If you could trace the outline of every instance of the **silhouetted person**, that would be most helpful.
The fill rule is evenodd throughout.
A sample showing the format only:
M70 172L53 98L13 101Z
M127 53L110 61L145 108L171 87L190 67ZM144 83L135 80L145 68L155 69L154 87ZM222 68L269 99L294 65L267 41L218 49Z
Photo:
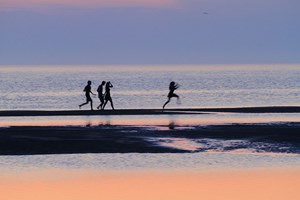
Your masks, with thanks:
M104 110L105 107L108 101L110 101L112 109L114 110L113 102L111 96L110 92L110 88L114 87L113 86L110 82L107 82L105 88L105 94L104 96L105 102L102 108Z
M98 97L100 101L100 105L97 107L98 111L101 107L101 110L104 103L104 99L103 88L106 82L105 81L101 81L103 82L98 86L97 93L98 91Z
M80 110L82 106L88 104L90 101L91 109L92 111L93 109L93 102L91 96L90 98L90 94L96 95L93 93L92 94L91 87L91 81L88 81L87 83L87 87L86 85L83 91L85 92L86 100L86 102L80 105L79 106Z
M171 83L170 81L169 90L170 90L168 94L168 99L163 106L163 110L165 107L170 101L172 97L176 97L177 99L177 103L180 103L179 100L180 99L178 95L173 92L180 87L179 86L179 85L173 81Z

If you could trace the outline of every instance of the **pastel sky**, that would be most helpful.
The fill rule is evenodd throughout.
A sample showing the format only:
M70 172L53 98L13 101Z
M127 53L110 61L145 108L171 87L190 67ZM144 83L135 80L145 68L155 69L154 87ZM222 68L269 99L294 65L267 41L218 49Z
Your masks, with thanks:
M176 4L176 0L2 0L1 3L3 8L12 9L31 8L41 7L46 6L61 5L70 6L91 7L97 6L100 7L107 6L105 7L112 6L168 6Z
M12 65L85 64L89 65L108 64L223 64L248 63L300 63L300 11L300 0L294 0L0 0L0 65Z

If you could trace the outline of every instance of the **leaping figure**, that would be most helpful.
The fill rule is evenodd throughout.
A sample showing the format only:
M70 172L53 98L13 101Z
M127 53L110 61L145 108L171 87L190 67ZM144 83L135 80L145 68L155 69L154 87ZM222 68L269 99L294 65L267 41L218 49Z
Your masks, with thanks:
M171 83L170 81L169 90L170 90L168 94L168 99L163 106L163 110L165 107L170 101L172 97L176 97L177 99L177 104L180 104L180 97L176 94L173 92L180 87L178 83L175 83L173 80Z

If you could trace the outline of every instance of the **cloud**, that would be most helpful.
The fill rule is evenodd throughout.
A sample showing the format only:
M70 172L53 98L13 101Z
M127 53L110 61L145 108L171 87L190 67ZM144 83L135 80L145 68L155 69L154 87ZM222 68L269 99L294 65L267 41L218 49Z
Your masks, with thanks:
M177 0L0 0L0 10L7 10L24 9L28 9L43 8L53 6L63 6L84 7L138 7L136 6L143 7L169 7L175 5L177 2Z

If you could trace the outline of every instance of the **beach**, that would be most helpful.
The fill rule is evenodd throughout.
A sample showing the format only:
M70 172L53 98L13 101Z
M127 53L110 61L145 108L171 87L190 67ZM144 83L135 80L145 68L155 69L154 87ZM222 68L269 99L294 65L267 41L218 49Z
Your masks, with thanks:
M102 68L97 66L85 68L72 68L46 67L41 70L34 68L6 68L0 75L1 81L9 84L0 84L1 94L0 99L0 199L28 200L41 199L73 200L92 199L170 199L174 200L189 199L273 199L300 199L298 188L300 177L300 130L299 84L296 80L299 76L299 67L287 65L285 71L279 66L255 66L251 69L247 66L221 67L201 66L192 66L184 70L180 67L162 69L158 66L145 71L130 67ZM86 100L82 90L87 80L92 80L92 92L96 89L99 79L103 76L113 80L112 97L116 109L112 111L109 106L104 110L91 110L89 105L78 110L78 105ZM161 109L166 97L170 77L182 84L177 93L181 98L182 105L171 101L165 109ZM99 102L97 98L93 98L95 109Z
M300 1L282 1L187 0L0 0L0 200L300 200L300 48L299 37Z
M266 199L278 200L283 199L296 200L300 198L299 188L300 180L300 117L296 107L273 107L257 108L174 109L162 110L143 110L75 111L0 111L0 199L29 200L63 200L67 199L78 200L86 199L93 200L103 199L110 200L161 199L184 200L208 199L212 200L227 199L235 200Z
M186 153L212 151L240 151L265 152L300 153L300 123L283 123L281 124L241 124L208 126L172 127L172 124L161 129L133 126L121 126L105 125L94 127L81 127L77 126L57 127L38 126L20 127L10 127L0 128L0 155L21 155L44 154L83 153L181 153Z
M224 112L235 113L300 113L300 107L296 106L269 106L265 107L241 107L205 108L192 108L170 109L129 109L107 110L51 110L14 110L0 111L0 117L26 116L72 116L95 115L177 115L184 114L182 115L192 114L218 113Z
M260 108L177 109L159 110L141 110L89 111L0 111L0 199L30 200L47 199L65 200L100 199L114 200L123 199L161 199L184 200L208 199L212 200L227 199L235 200L244 199L270 199L274 200L286 198L292 200L299 200L300 160L300 119L296 107L276 107Z
M1 119L12 119L8 121L3 121L0 130L0 155L62 154L69 153L182 153L205 152L226 152L237 151L283 153L300 153L300 119L297 113L298 107L256 107L254 108L237 108L195 109L153 110L149 109L143 110L135 110L85 111L0 111ZM117 115L121 124L108 122L88 122L84 125L70 117L68 126L66 122L69 118L63 115L89 116L89 113L107 116L107 117ZM62 116L61 121L50 121L57 116ZM216 123L212 121L203 122L211 116ZM176 122L176 118L187 120L182 122ZM41 121L36 120L47 115L45 119ZM260 119L258 115L265 116L265 119ZM34 116L28 119L26 124L26 117ZM223 115L216 111L222 111ZM134 116L131 121L127 120ZM202 112L206 110L211 112ZM223 122L224 118L228 120Z

